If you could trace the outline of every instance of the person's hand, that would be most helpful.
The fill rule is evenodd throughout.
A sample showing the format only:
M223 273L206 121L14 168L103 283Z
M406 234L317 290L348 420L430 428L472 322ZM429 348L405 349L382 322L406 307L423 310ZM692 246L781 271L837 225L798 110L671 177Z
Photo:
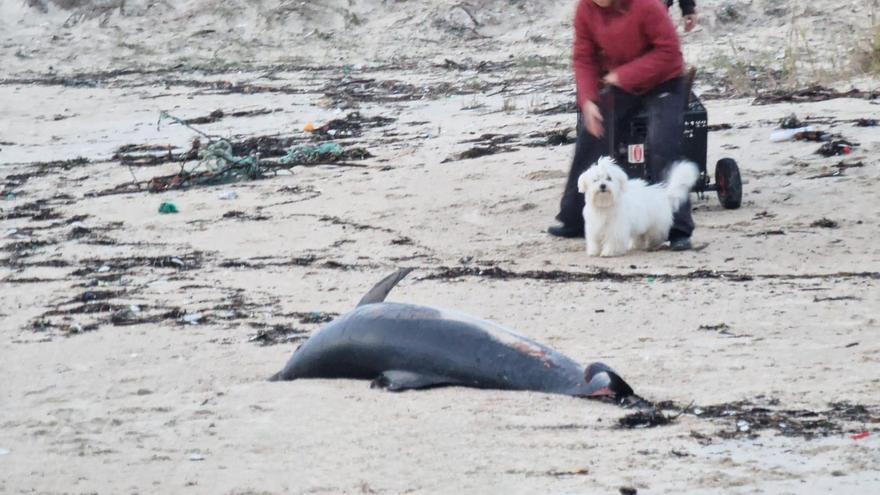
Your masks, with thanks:
M698 16L696 12L683 16L682 21L684 28L684 32L689 32L696 27L698 20Z
M604 134L603 118L601 112L596 104L591 101L587 101L583 104L582 115L584 119L586 130L592 135L597 138L601 138Z
M605 75L604 79L603 77L603 81L606 85L613 86L619 86L619 81L618 77L616 73L612 71Z

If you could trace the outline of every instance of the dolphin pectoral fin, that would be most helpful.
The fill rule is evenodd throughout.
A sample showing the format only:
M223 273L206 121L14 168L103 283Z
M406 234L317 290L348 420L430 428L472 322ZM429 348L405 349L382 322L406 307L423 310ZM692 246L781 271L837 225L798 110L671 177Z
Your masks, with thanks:
M389 391L396 392L407 390L422 389L447 385L453 385L457 383L455 380L445 377L400 370L389 370L382 373L371 382L371 388L383 388Z
M414 269L412 268L402 268L384 278L373 287L360 301L357 306L374 303L383 302L391 290Z

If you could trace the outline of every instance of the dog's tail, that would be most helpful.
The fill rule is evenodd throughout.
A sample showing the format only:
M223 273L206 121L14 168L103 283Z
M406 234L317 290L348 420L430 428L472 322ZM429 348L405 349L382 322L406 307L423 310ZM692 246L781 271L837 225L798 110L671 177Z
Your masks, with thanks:
M671 164L666 182L666 190L672 206L673 210L677 210L679 206L687 200L690 191L699 178L699 171L697 165L691 161L683 160Z

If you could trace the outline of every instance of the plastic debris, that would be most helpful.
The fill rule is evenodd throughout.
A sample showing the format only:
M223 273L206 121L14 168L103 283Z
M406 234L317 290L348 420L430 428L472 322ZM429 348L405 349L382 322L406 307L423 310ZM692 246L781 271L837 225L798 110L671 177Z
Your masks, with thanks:
M737 429L741 432L746 432L750 430L750 425L749 421L741 420L737 422Z
M160 214L175 214L179 212L175 204L170 202L163 202L160 206L158 210Z
M232 154L232 143L226 140L220 139L204 146L198 153L200 161L208 167L211 173L215 174L227 170L229 164L233 164L242 167L247 176L254 178L261 176L258 164L258 159L254 156L239 157Z
M98 273L105 273L110 271L111 269L108 265L104 265L100 267L97 270Z
M810 132L814 130L811 126L807 126L803 127L788 129L782 129L774 131L770 136L770 142L780 142L795 139L798 134Z
M301 137L262 136L238 141L233 141L205 133L183 120L161 111L157 126L167 119L185 127L200 135L192 141L190 149L182 153L130 155L133 144L120 149L115 156L123 162L129 164L141 161L146 164L156 164L170 162L180 162L180 171L166 175L156 176L144 181L135 180L98 193L102 196L112 194L146 191L156 193L171 190L187 189L191 187L223 185L241 181L259 180L299 165L320 162L341 162L345 160L361 160L372 156L365 148L350 148L343 151L339 145L330 143L319 146L302 146L291 149L291 144L301 141ZM357 136L364 125L380 126L394 120L381 117L365 119L354 113L342 120L333 120L317 129L311 124L316 140L321 141L332 138ZM350 163L338 163L344 166L354 166ZM276 159L286 154L283 160ZM335 131L331 137L329 130Z
M225 191L218 194L218 198L222 200L234 200L238 198L237 192L233 191Z
M343 154L343 149L339 144L333 143L325 143L315 146L307 145L297 146L290 149L287 155L278 160L283 164L294 163L311 163L332 158L334 159L339 157Z
M860 440L866 438L870 435L870 432L866 431L860 433L852 435L849 437L853 440Z
M804 127L804 123L798 119L797 115L793 113L780 120L779 125L781 129L795 129Z
M208 144L202 145L199 139L194 140L192 152L197 152L198 163L189 169L182 169L178 173L168 176L153 177L146 184L148 190L152 192L158 192L170 189L179 189L197 185L220 184L232 182L245 178L253 180L263 177L265 171L256 153L248 156L237 156L233 154L233 145L230 141L217 137L211 136L189 125L185 121L165 112L160 112L159 123L165 120L171 120L187 127L208 140ZM140 184L136 184L140 190Z
M186 323L193 325L197 325L203 317L203 315L199 313L190 313L192 314L187 314L182 317L182 320Z
M303 129L305 133L306 132L314 132L315 129L313 124L311 123L313 122L307 122Z
M818 154L827 157L850 154L855 144L841 139L827 142L820 147L816 152Z
M205 457L203 455L196 453L194 453L189 455L188 460L193 461L204 461Z
M10 452L11 451L5 448L0 448L0 456L4 455L8 455Z

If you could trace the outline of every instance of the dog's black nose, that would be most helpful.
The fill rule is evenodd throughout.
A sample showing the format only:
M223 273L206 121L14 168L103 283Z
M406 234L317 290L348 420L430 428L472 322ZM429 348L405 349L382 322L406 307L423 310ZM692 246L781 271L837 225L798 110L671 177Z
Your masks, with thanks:
M607 188L606 184L600 184L599 189L599 190L604 192Z

